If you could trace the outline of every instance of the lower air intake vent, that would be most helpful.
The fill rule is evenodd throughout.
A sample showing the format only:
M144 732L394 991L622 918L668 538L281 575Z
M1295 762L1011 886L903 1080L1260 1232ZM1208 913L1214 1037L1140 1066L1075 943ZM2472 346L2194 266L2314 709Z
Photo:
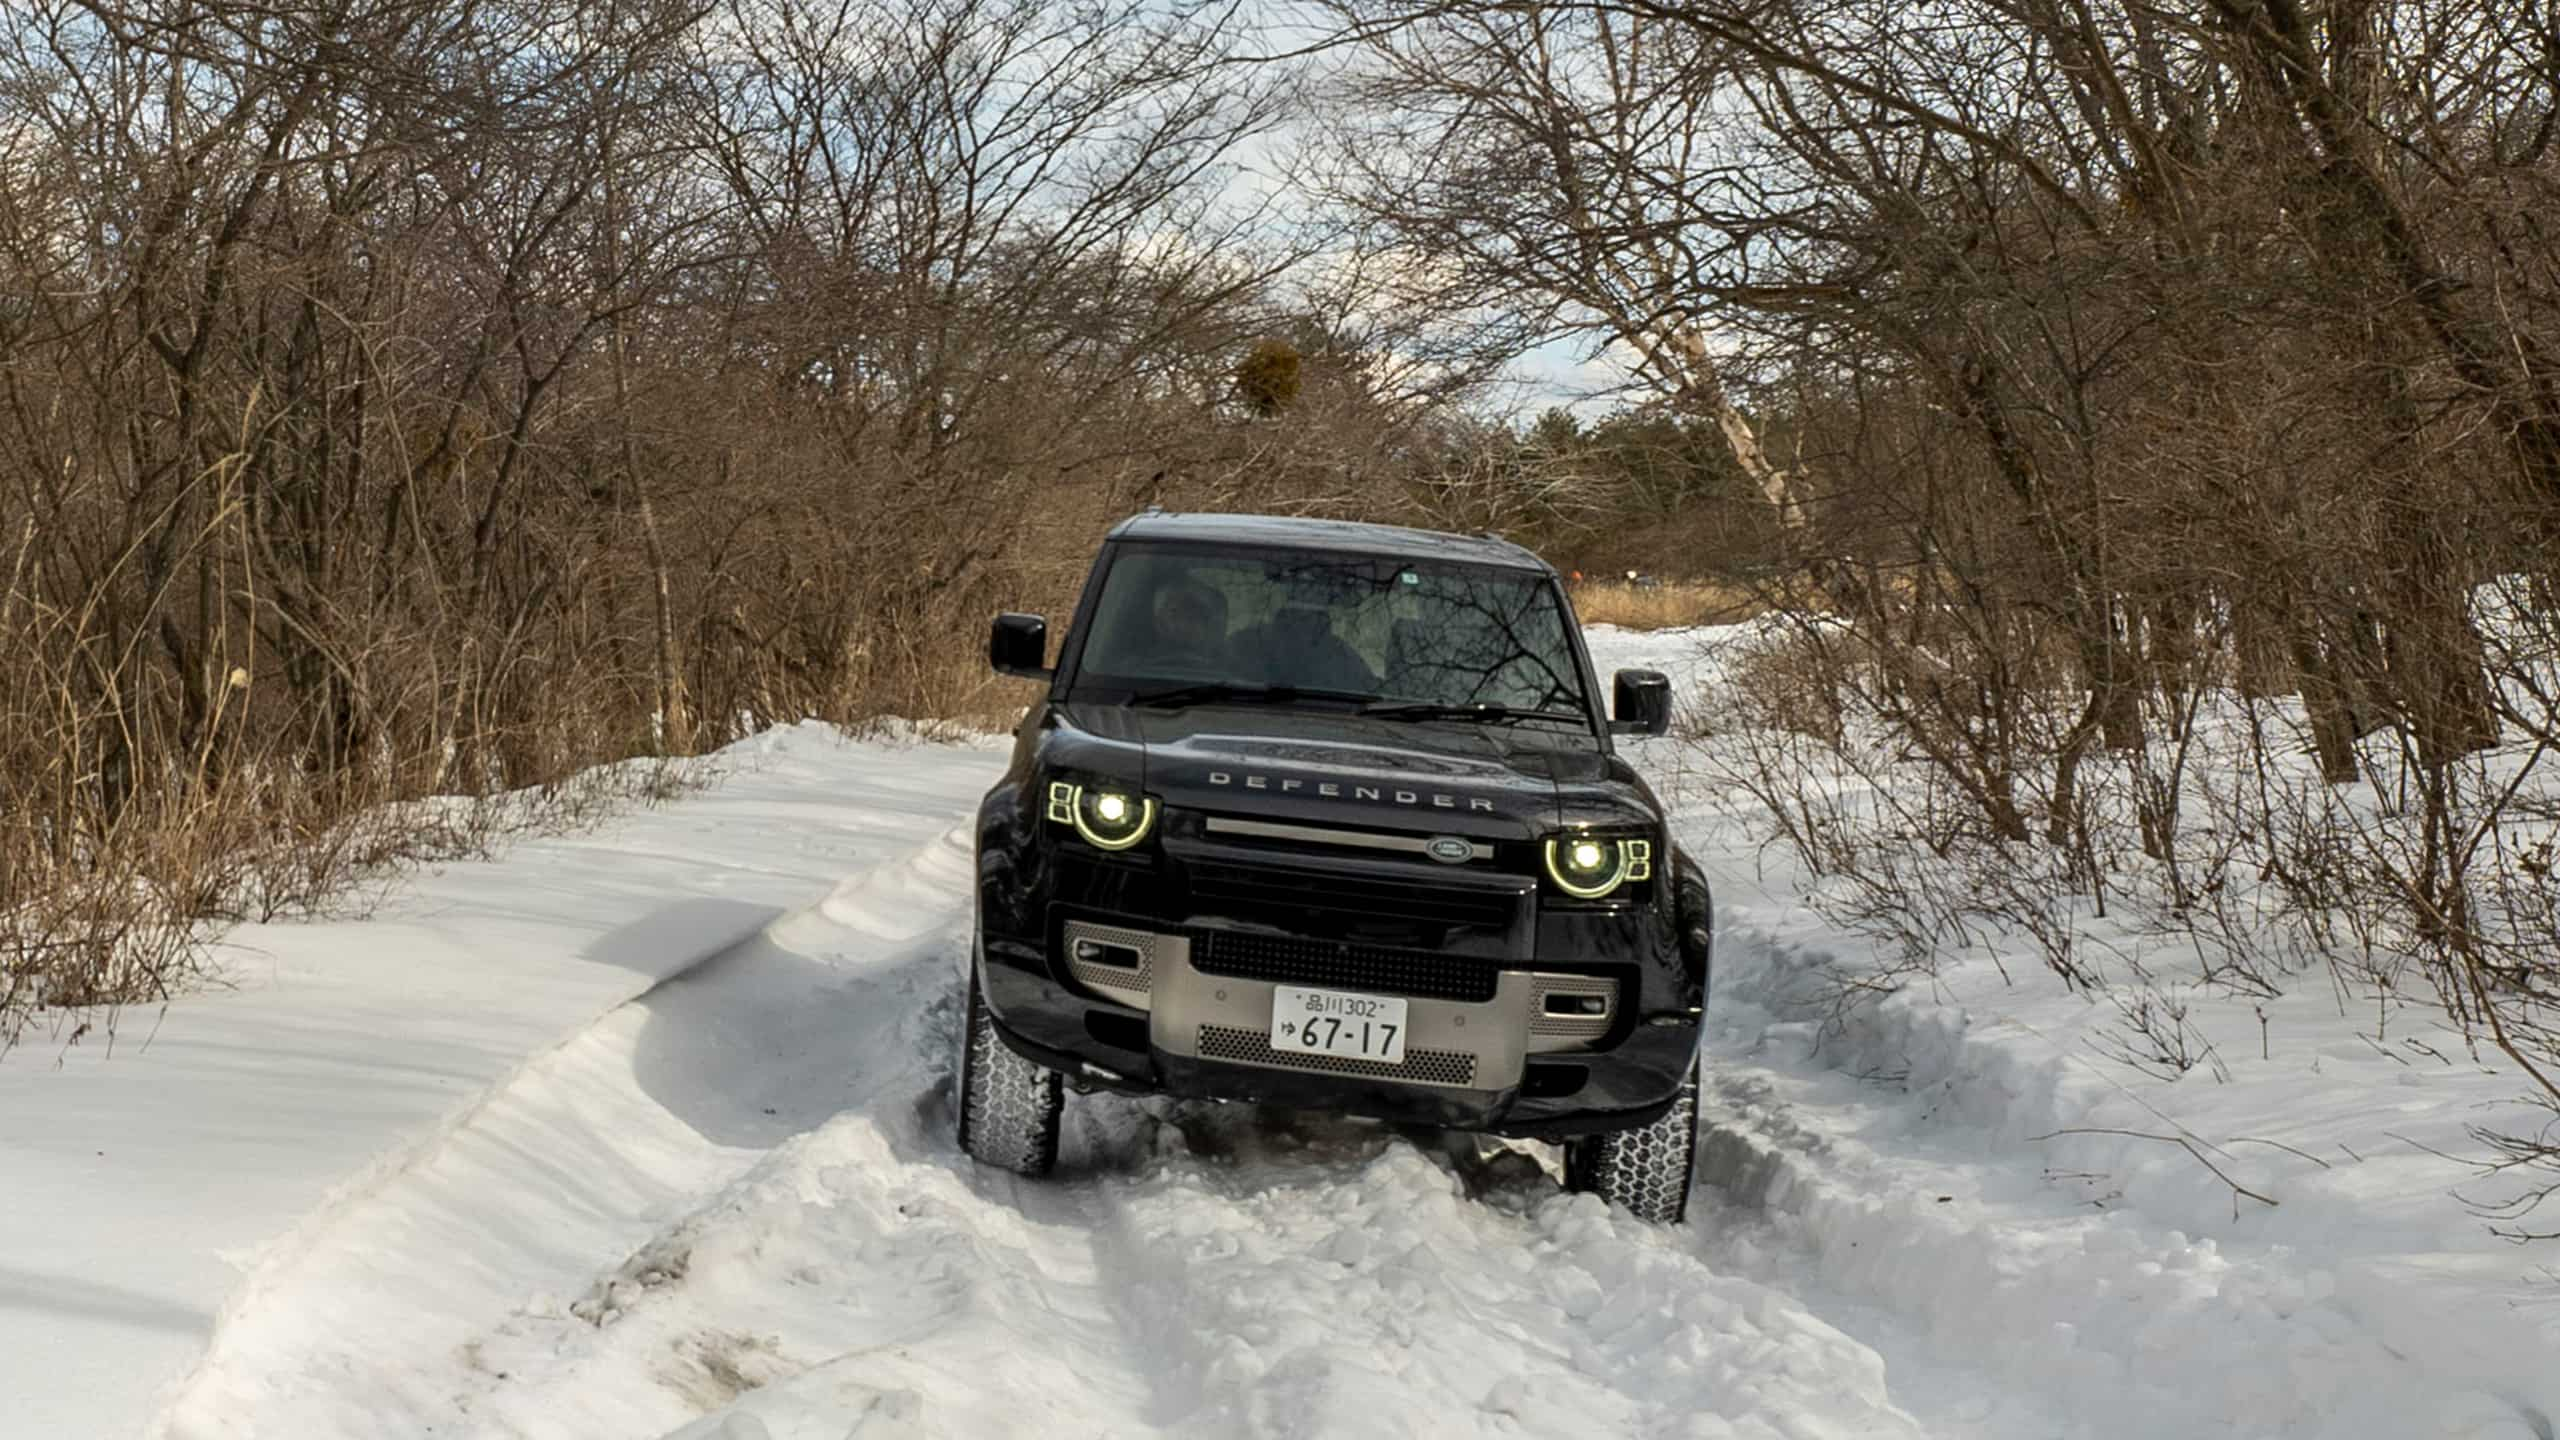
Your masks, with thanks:
M1415 1083L1465 1088L1473 1083L1477 1057L1461 1052L1409 1049L1403 1065L1318 1054L1307 1055L1278 1052L1269 1047L1267 1035L1254 1031L1206 1024L1198 1029L1197 1048L1201 1058L1300 1070L1353 1075Z
M1605 978L1541 975L1532 977L1530 1033L1536 1036L1592 1042L1605 1036L1615 1022L1617 982Z
M1195 933L1192 964L1202 973L1475 1003L1492 1001L1500 979L1498 962L1434 952L1353 945L1335 942L1221 931Z
M1147 1009L1154 978L1157 936L1149 933L1070 920L1063 928L1068 972L1078 983L1107 997Z

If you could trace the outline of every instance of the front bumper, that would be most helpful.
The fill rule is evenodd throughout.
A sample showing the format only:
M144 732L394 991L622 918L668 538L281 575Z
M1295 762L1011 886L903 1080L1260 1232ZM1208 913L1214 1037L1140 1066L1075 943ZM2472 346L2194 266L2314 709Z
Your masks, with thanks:
M1208 1099L1241 1100L1512 1135L1552 1137L1644 1123L1669 1105L1695 1054L1699 1017L1691 1006L1642 1013L1643 987L1612 976L1522 966L1500 968L1485 999L1407 998L1408 1045L1401 1065L1272 1051L1268 1042L1274 980L1206 971L1193 962L1196 931L1121 917L1061 917L1042 943L986 936L980 960L983 990L1000 1032L1017 1053L1064 1072L1084 1086ZM1113 963L1077 959L1077 944L1092 941L1091 951Z

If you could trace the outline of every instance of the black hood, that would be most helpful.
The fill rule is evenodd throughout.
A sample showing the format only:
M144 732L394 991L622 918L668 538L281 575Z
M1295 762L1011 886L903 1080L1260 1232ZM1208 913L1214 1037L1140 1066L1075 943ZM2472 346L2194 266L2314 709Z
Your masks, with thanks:
M1171 807L1255 814L1332 825L1507 838L1537 835L1558 825L1564 791L1606 782L1610 767L1589 733L1543 726L1399 721L1309 709L1207 706L1178 710L1075 703L1055 710L1051 754L1059 762L1137 781Z

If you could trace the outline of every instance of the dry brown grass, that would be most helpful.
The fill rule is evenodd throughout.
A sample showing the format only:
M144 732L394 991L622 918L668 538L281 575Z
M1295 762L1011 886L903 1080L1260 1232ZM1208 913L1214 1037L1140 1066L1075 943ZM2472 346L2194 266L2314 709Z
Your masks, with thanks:
M1766 608L1761 599L1745 589L1711 582L1666 582L1645 588L1621 581L1587 581L1572 587L1574 608L1584 624L1607 624L1631 629L1652 630L1732 623L1760 614Z

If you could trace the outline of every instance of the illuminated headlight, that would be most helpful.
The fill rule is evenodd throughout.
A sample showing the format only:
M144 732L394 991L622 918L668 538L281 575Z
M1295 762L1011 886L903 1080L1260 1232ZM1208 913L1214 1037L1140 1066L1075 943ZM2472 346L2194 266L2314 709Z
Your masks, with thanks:
M1584 834L1569 834L1547 838L1544 848L1546 868L1555 885L1566 895L1580 899L1599 899L1614 893L1624 884L1651 878L1653 848L1649 840L1609 838Z
M1053 822L1070 825L1082 839L1098 848L1110 851L1126 850L1142 841L1152 828L1158 811L1155 799L1124 790L1059 781L1049 785L1047 816Z

